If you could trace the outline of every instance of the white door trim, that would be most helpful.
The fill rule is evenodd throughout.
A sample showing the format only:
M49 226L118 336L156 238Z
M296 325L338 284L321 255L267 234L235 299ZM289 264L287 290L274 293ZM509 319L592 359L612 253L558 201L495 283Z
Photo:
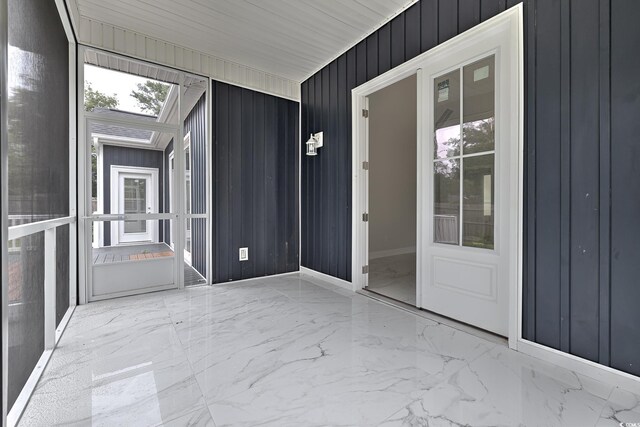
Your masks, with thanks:
M172 160L174 160L175 152L173 149L168 156L168 168L169 198L169 212L174 214L175 210L174 197L175 189L174 191L175 168L172 168ZM173 221L169 221L169 246L174 250L174 226Z
M190 211L187 211L186 198L188 194L186 186L189 182L189 189L191 189L192 183L192 179L191 172L193 168L193 159L191 147L191 132L189 131L183 136L183 153L189 150L189 170L186 169L186 159L185 162L185 166L184 170L185 174L184 178L185 190L184 188L185 200L185 216L184 229L185 241L183 246L184 256L184 260L188 265L192 266L192 255L191 251L188 251L186 247L187 231L188 233L187 226L191 232L193 209L193 202L192 195L189 195L190 199Z
M159 168L134 167L130 166L111 165L110 173L111 197L111 212L118 214L124 214L119 211L120 207L120 180L119 178L121 174L137 174L150 176L151 190L149 193L152 209L152 213L158 213L159 175ZM120 232L120 224L117 222L112 222L110 227L111 231L111 246L115 246L126 242L121 242ZM157 242L158 236L157 224L147 222L147 226L149 230L150 242Z
M353 181L352 204L352 285L354 291L364 288L367 282L367 276L362 271L362 266L368 263L367 223L361 220L367 206L367 182L361 162L368 160L368 123L360 112L367 107L367 96L414 74L419 73L435 58L446 53L452 47L474 42L479 36L504 32L518 40L509 45L511 57L516 60L512 71L514 75L510 92L518 94L519 98L515 103L519 108L508 118L512 124L510 132L517 141L517 165L513 173L518 176L518 186L513 186L509 199L518 203L511 208L514 214L509 220L510 247L517 248L517 262L509 267L509 320L508 335L510 347L515 349L521 336L521 282L522 236L521 232L523 207L522 189L523 177L523 84L523 14L522 5L518 5L502 13L372 80L352 90ZM417 259L420 259L423 226L422 219L421 197L425 184L418 173L417 190ZM418 136L418 140L423 141L421 118L424 106L421 97L421 79L418 78ZM420 263L417 263L416 277L419 284L426 272L421 272ZM420 168L420 144L418 144L418 160Z

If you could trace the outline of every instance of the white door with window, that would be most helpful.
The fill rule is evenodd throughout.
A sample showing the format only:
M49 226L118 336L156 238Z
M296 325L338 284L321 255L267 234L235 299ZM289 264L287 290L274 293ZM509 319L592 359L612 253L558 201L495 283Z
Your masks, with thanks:
M158 178L158 169L116 167L115 165L111 171L111 190L112 212L124 215L150 214L157 212ZM157 223L154 227L154 221L142 219L133 219L124 221L112 223L112 244L153 242L157 242Z
M425 185L422 200L423 224L421 261L423 268L419 303L421 307L504 336L508 336L510 273L512 265L517 262L516 249L512 244L517 220L517 201L518 157L518 140L513 138L513 124L517 132L517 114L513 122L519 96L517 85L513 85L513 59L506 48L509 42L488 34L485 40L474 40L458 44L436 56L422 72L422 122L423 126L422 179Z

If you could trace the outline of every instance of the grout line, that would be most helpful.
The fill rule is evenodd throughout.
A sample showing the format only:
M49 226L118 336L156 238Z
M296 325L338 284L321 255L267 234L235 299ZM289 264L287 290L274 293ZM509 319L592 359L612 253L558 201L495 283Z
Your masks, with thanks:
M172 315L171 311L167 306L165 297L163 297L162 302L169 316L170 322L173 329L176 335L178 341L184 354L193 378L201 394L203 402L214 424L217 425L214 418L213 414L200 384L194 370L193 365L190 359L184 344L175 326L175 320ZM186 293L186 290L182 290L182 291Z

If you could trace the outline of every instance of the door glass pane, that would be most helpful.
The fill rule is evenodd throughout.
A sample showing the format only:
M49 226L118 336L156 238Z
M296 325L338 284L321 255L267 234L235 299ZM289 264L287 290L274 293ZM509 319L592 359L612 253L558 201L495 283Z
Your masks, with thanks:
M434 159L440 159L460 155L460 70L456 70L434 79L434 127L435 131L434 140Z
M463 154L470 154L494 150L495 135L494 131L495 121L495 88L494 67L495 59L493 55L463 67L463 135L464 139Z
M463 207L463 245L468 246L489 249L494 249L494 154L464 158Z
M143 214L146 212L147 202L146 192L147 180L142 178L124 178L124 214ZM146 232L146 220L132 220L130 221L125 221L124 230L125 228L125 233L141 233Z
M448 159L434 162L434 241L438 243L458 244L459 240L460 191L460 161L457 159Z

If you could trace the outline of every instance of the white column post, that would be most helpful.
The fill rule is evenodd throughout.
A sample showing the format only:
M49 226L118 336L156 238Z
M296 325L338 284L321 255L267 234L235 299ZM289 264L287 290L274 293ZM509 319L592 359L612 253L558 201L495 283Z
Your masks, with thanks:
M44 319L45 327L44 331L45 337L45 350L52 350L55 345L56 323L56 228L52 228L44 231L45 236L44 249L45 249L44 272Z

